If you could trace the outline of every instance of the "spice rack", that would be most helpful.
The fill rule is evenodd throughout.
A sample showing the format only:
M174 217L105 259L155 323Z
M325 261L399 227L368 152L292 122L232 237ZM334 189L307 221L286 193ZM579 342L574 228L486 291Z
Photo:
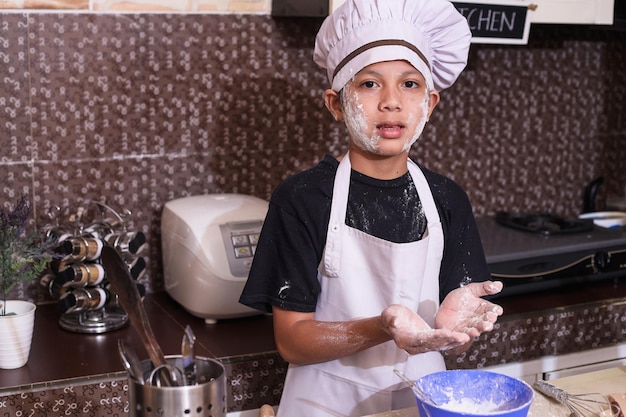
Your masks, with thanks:
M127 265L132 276L137 280L143 275L146 269L145 259L141 256L146 246L145 235L140 231L129 230L126 218L130 215L130 211L119 212L103 202L92 200L81 200L75 204L64 208L54 207L47 213L51 223L44 226L42 231L47 238L56 241L56 257L48 264L48 271L41 279L41 284L47 288L50 295L59 302L58 306L61 313L59 320L60 327L66 330L79 333L105 333L125 326L128 322L128 316L119 303L117 295L110 288L105 271L100 262L101 249L106 245L113 247L122 257ZM140 283L136 283L141 296L145 294L145 287Z

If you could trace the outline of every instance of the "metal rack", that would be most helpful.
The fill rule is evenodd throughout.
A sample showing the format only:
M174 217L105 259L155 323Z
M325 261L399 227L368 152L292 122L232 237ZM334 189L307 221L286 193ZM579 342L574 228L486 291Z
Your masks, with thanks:
M65 208L53 207L48 214L50 222L41 229L46 237L57 240L57 257L49 263L48 273L41 278L41 283L47 288L51 296L59 301L59 308L62 313L59 322L60 327L66 330L79 333L104 333L123 327L128 323L128 316L119 304L117 295L109 288L106 272L100 264L100 250L105 245L111 246L118 251L128 266L132 276L136 279L140 278L146 270L146 262L141 255L146 246L145 235L140 231L129 230L126 218L131 214L128 210L121 212L100 201L85 199ZM146 292L142 284L136 283L141 294Z

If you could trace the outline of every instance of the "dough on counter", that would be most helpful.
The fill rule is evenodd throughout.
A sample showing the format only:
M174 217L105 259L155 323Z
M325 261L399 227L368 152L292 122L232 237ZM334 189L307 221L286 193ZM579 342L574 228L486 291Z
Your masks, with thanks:
M267 404L265 404L260 408L259 417L274 417L275 415L273 408L269 405Z

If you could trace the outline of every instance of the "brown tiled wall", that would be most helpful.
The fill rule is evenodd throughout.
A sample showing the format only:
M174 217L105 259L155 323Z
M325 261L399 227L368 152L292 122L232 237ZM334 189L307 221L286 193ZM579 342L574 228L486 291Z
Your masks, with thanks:
M143 0L0 0L0 9L26 9L33 10L37 9L44 10L56 9L73 10L131 12L242 12L252 13L259 12L268 13L271 9L271 0Z
M159 220L163 204L170 199L205 193L242 193L268 199L273 188L287 175L315 164L325 153L340 154L346 145L344 130L325 111L320 97L327 84L324 73L312 63L311 55L318 19L278 19L257 15L73 14L0 13L0 182L0 202L8 203L24 192L34 201L36 223L41 226L50 207L72 205L80 198L105 198L112 207L132 210L131 225L149 235L149 273L144 279L150 291L162 290ZM442 101L411 156L433 169L452 177L467 189L478 215L491 214L498 210L546 211L573 216L581 210L583 187L601 174L605 177L602 196L626 194L626 32L565 26L556 28L535 26L527 46L473 45L468 68L456 85L442 94ZM29 288L18 288L21 296L41 297Z

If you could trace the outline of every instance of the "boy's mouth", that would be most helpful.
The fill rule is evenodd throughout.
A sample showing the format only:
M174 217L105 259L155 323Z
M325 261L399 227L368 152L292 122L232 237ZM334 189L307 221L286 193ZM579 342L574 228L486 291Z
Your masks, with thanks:
M376 128L382 137L389 138L395 138L399 137L402 133L405 127L403 124L390 122L386 122L382 123L376 124Z

